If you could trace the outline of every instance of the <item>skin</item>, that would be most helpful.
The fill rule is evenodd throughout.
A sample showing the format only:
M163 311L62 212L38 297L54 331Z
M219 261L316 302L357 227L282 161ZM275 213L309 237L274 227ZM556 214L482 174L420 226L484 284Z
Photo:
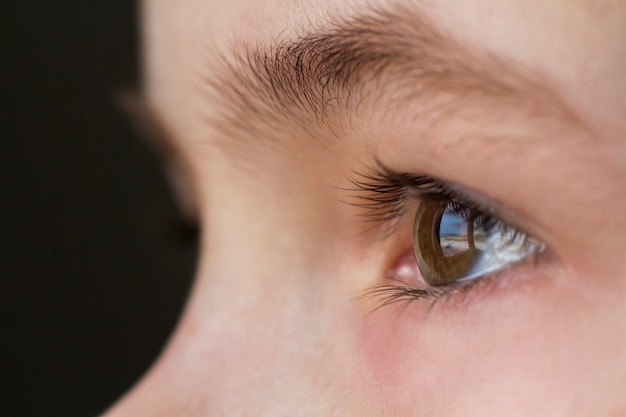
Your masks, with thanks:
M298 128L275 129L280 141L230 137L206 115L219 114L224 103L204 89L202 81L219 75L218 54L230 59L236 42L269 44L278 37L290 40L337 17L350 16L367 6L359 1L199 0L147 0L143 2L145 101L167 130L176 153L172 168L188 212L197 214L202 226L201 258L193 291L174 335L153 368L104 416L626 416L626 235L626 42L626 3L606 0L400 1L422 13L440 29L465 47L533 70L570 111L574 124L555 122L552 115L526 121L509 105L476 112L469 104L463 116L429 131L405 108L393 112L365 101L362 112L349 115L350 122L315 129L316 140L297 140ZM354 300L359 291L388 283L388 273L401 267L411 280L417 273L411 256L412 214L400 220L392 235L382 238L354 220L360 210L344 203L349 174L378 157L397 172L429 174L468 188L506 206L505 219L544 242L549 251L536 266L524 264L496 276L491 282L433 306L425 300L381 306L376 299ZM390 8L384 1L372 0L366 4Z

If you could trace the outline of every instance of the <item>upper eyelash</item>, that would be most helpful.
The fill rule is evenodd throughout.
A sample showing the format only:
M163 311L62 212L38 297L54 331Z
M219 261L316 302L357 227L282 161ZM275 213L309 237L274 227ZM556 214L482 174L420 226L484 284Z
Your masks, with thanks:
M356 201L350 203L365 210L360 216L371 222L382 223L392 222L405 214L406 210L407 186L386 175L388 174L381 172L373 172L369 174L358 173L356 178L347 178L355 188L347 189L354 193L353 197Z
M394 221L400 219L407 211L407 200L411 193L416 194L417 197L445 197L469 206L475 207L480 205L473 202L465 203L466 199L446 183L433 177L423 175L403 174L393 171L377 159L375 168L365 172L355 172L354 176L347 179L355 187L347 190L353 192L352 196L356 201L349 203L365 210L360 216L367 221L383 224L391 224L393 230ZM489 212L480 207L481 211Z

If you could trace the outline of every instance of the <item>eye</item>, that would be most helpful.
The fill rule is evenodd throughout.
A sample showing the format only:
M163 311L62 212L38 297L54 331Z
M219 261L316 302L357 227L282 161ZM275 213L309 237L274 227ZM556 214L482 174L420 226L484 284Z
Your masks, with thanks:
M544 247L540 242L501 220L450 198L442 196L424 196L421 200L416 213L413 229L413 244L415 256L422 277L427 284L434 286L443 286L477 278L502 269L541 251Z
M407 247L392 265L387 274L389 283L364 290L361 296L365 299L376 298L382 301L378 308L392 303L427 299L433 301L478 290L479 286L474 284L493 282L497 273L513 266L520 266L527 261L540 262L546 247L542 242L500 218L496 213L506 213L507 207L474 191L452 183L429 176L398 172L389 168L380 161L376 161L376 166L364 172L355 172L353 177L348 179L355 188L341 188L352 193L354 200L347 203L362 209L360 217L365 221L374 225L366 230L380 230L375 236L392 240L397 234L404 243L405 232L398 229L409 225L402 220L408 215L412 217L415 212L412 232L414 257L407 254L411 250Z

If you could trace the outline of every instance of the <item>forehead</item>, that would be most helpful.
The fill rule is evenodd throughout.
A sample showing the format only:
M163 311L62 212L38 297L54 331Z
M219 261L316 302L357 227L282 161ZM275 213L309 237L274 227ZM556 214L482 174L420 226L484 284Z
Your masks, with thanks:
M148 99L175 132L187 135L200 120L187 106L193 107L191 97L197 96L199 76L210 77L218 54L228 57L234 53L233 46L238 42L269 45L306 35L372 8L390 9L399 4L412 9L432 22L438 29L467 46L487 55L494 54L544 74L551 79L557 92L581 117L598 129L607 131L607 136L623 136L626 128L626 41L626 3L615 1L577 0L573 1L505 0L497 2L482 0L405 1L351 0L298 1L260 0L187 0L174 2L162 0L145 0L143 6L145 58L145 83ZM203 103L203 111L210 111L211 103Z

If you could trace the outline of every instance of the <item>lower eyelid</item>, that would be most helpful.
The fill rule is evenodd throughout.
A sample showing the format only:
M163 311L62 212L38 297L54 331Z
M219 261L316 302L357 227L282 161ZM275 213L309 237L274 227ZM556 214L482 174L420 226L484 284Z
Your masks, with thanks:
M362 291L361 298L374 301L374 310L394 305L404 306L417 302L429 311L437 307L448 309L486 301L492 296L496 296L498 292L504 290L540 280L547 276L549 271L555 268L554 257L548 252L542 252L513 264L508 267L475 279L459 282L446 286L433 287L429 285L422 279L411 251L407 250L392 266L387 273L386 284Z

